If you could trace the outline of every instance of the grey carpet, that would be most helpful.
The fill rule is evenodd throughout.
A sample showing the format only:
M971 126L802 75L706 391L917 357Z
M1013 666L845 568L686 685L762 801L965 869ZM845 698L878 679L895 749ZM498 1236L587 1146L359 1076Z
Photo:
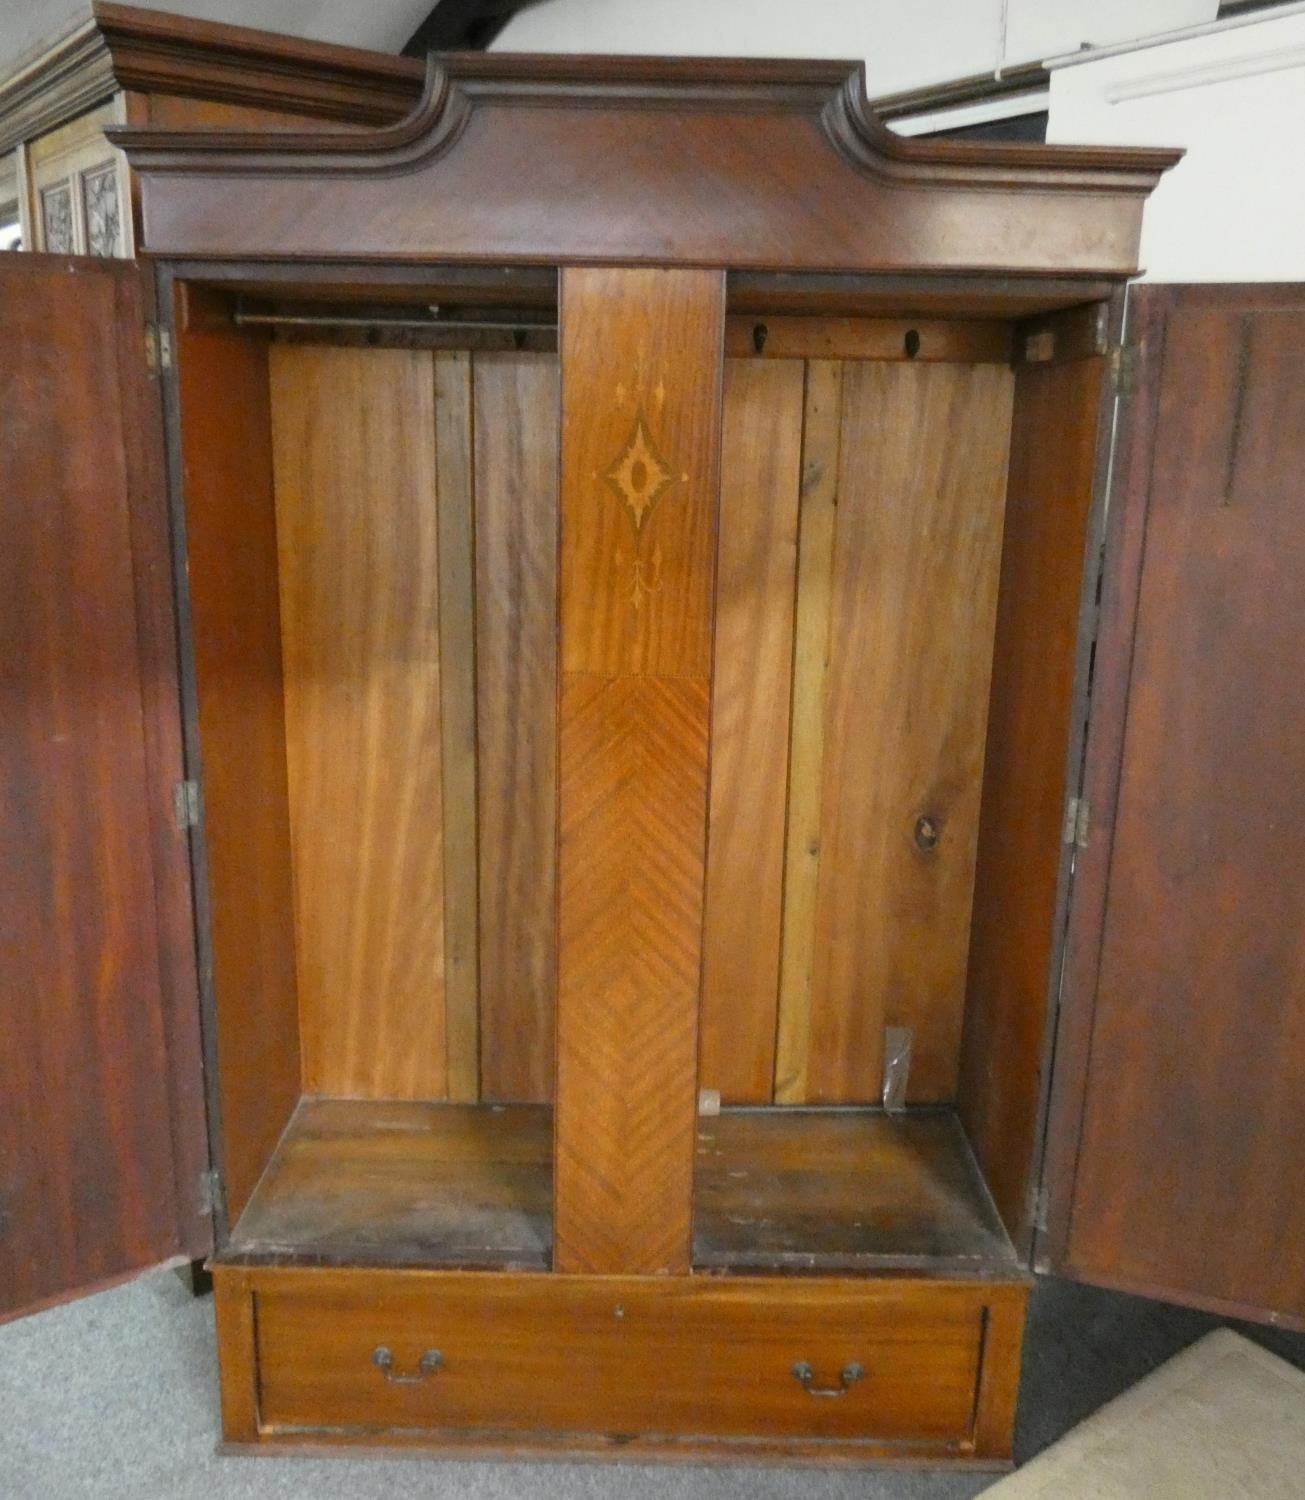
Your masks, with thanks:
M918 1472L442 1462L427 1459L240 1459L216 1457L217 1407L211 1302L192 1299L175 1276L166 1273L0 1328L0 1495L6 1500L361 1500L457 1497L461 1500L645 1500L731 1500L969 1500L991 1483L990 1476ZM1030 1455L1220 1321L1203 1315L1046 1280L1035 1294L1026 1351L1017 1451L1021 1459ZM1253 1337L1305 1369L1305 1337L1243 1327Z

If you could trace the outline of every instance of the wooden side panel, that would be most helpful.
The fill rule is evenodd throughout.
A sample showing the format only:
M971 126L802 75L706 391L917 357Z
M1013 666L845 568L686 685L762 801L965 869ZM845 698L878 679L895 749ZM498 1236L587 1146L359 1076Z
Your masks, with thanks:
M166 943L156 904L156 882L178 874L160 861L157 831L169 809L171 787L152 781L158 737L150 721L161 685L149 677L161 665L143 652L144 591L168 581L148 578L148 561L133 544L133 505L158 517L157 470L148 467L128 426L144 416L141 288L136 268L12 256L0 270L0 321L6 333L1 377L0 507L5 543L0 555L0 1038L0 1319L142 1269L194 1242L193 1206L179 1197L178 1154L169 1091L169 1066L199 1067L195 1049L172 1057ZM158 889L160 905L175 893Z
M810 1100L871 1100L880 1094L884 1026L906 1026L915 1032L909 1097L918 1102L951 1099L956 1085L1001 538L1012 379L1003 367L858 363L845 367L838 522L825 724L821 847L807 1079Z
M726 365L723 406L720 523L712 713L712 765L706 895L699 1079L703 1087L718 1089L728 1103L768 1102L772 1096L780 956L798 497L800 482L804 372L801 361L730 360Z
M557 586L559 365L552 355L479 354L474 357L477 676L480 866L480 1087L484 1099L546 1102L553 1094L556 965Z
M707 808L707 760L724 278L715 272L566 269L562 281L561 619L559 961L555 1190L555 1265L558 1270L638 1273L688 1270Z
M295 921L305 1088L310 1092L363 1097L442 1098L446 1087L444 992L438 585L433 366L428 352L283 346L271 349L271 380Z
M1016 378L1011 459L979 836L958 1100L967 1132L1004 1221L1015 1234L1026 1216L1042 1082L1070 730L1082 574L1095 475L1104 358L1091 358L1061 364L1023 366Z
M1065 1213L1057 1259L1070 1273L1299 1326L1305 1323L1305 1196L1298 1190L1305 1107L1305 703L1300 688L1305 634L1305 531L1301 527L1300 476L1305 467L1305 299L1297 289L1253 295L1233 289L1175 291L1160 361L1143 368L1159 385L1151 475L1115 498L1121 526L1146 524L1133 631L1127 604L1110 597L1097 656L1098 691L1109 712L1094 716L1087 763L1094 824L1076 881L1065 1016L1091 1014L1086 1046L1059 1049L1053 1146L1071 1169L1056 1180ZM1082 1082L1061 1071L1060 1053L1081 1056ZM1087 925L1097 893L1104 899L1100 920Z
M272 454L266 348L246 338L192 330L178 334L177 364L189 596L204 803L203 842L207 880L225 1189L229 1214L236 1218L288 1120L300 1091L300 1065Z
M479 1099L479 1014L478 991L479 908L478 885L475 552L475 516L472 449L471 355L459 352L434 355L439 589L441 771L442 775L445 1021L448 1099L467 1103Z

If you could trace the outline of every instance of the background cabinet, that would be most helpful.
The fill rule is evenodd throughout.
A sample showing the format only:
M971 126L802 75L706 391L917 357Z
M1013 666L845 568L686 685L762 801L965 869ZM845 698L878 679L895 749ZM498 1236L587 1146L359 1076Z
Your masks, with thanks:
M73 1176L87 1140L115 1141L101 1242L4 1283L9 1311L215 1238L226 1436L647 1449L999 1461L1008 1451L1028 1263L1300 1322L1295 1207L1275 1192L1295 1126L1291 1070L1301 997L1285 939L1259 921L1270 899L1291 931L1292 879L1258 861L1250 799L1275 788L1285 852L1299 832L1297 752L1277 724L1225 743L1226 705L1288 698L1296 597L1289 528L1252 525L1288 514L1294 294L1135 293L1120 328L1141 199L1168 156L889 144L828 65L530 62L452 60L410 121L370 135L125 133L158 270L32 259L0 283L16 306L39 295L118 337L63 356L124 466L112 489L124 546L97 548L95 576L67 572L104 495L81 477L93 430L50 410L34 377L10 377L25 529L37 496L70 539L5 619L42 649L15 688L35 738L15 741L3 830L15 861L59 826L39 737L118 672L112 721L73 744L122 759L118 798L74 805L83 842L151 830L128 883L90 884L80 910L103 1017L85 1054L83 976L47 977L73 846L60 843L29 891L11 975L42 1001L4 1065L48 1110L64 1108L73 1057L103 1083L47 1132L48 1177ZM7 1248L17 1268L41 1263L46 1227L14 1182ZM1194 1223L1241 1210L1237 1252L1196 1252ZM194 989L200 990L214 1178L205 1177ZM1225 425L1182 428L1194 368ZM629 157L597 196L566 196L600 154ZM156 1203L164 1095L174 1196ZM1247 1088L1222 1065L1248 1069L1267 1108L1246 1135ZM585 1376L555 1367L564 1328ZM1189 1124L1219 1122L1226 1156ZM149 1021L154 1051L121 1041Z

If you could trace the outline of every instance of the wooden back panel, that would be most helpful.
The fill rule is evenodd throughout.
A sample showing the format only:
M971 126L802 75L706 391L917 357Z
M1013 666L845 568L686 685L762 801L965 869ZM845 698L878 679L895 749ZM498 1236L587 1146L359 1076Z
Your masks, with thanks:
M915 1035L909 1098L918 1102L950 1100L956 1089L1001 538L1012 386L1005 333L989 324L930 329L930 347L917 362L904 357L902 330L869 323L789 320L768 327L764 346L782 357L729 361L725 397L701 1081L731 1102L860 1102L879 1098L884 1026L909 1026ZM827 358L793 359L810 348Z
M429 1099L446 1093L443 926L439 633L433 365L426 352L272 345L270 363L286 730L304 1086L310 1094Z
M557 364L550 356L430 352L274 344L270 355L285 712L304 1088L309 1093L364 1098L545 1100L551 1096L553 1057Z

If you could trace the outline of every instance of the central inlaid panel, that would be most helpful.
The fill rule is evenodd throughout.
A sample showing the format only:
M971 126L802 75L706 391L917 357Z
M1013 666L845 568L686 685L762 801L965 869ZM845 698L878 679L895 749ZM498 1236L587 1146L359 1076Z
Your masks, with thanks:
M555 1266L560 1271L610 1274L685 1271L689 1267L698 1008L702 955L713 590L723 324L723 276L712 271L565 270L562 283L561 676L559 743L559 965L555 1190Z

